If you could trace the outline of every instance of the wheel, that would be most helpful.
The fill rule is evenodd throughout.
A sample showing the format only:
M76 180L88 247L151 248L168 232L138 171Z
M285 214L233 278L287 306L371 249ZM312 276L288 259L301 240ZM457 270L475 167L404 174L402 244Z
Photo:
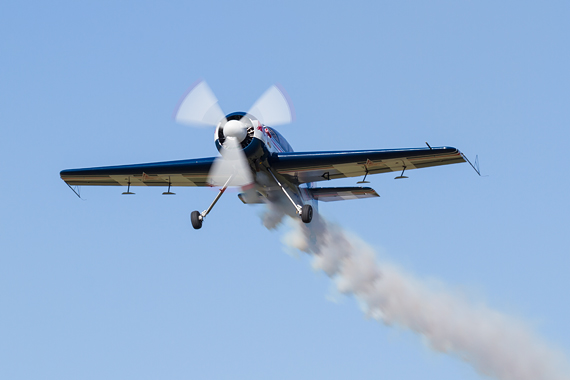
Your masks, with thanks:
M194 229L200 229L202 226L202 222L203 220L200 213L197 211L193 211L191 214L191 222Z
M311 205L305 205L302 207L301 214L301 218L304 223L310 223L312 219L313 215L313 209Z

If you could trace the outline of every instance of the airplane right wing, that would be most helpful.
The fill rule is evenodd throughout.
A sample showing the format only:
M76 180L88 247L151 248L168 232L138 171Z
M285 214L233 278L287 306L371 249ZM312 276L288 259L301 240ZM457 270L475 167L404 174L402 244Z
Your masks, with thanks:
M61 178L70 186L181 186L209 186L207 182L209 171L216 157L206 158L138 164L62 170L60 173Z

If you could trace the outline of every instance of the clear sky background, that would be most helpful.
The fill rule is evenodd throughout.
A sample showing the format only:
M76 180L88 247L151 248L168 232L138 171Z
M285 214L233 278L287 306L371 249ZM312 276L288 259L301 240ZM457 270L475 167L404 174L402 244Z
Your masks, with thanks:
M260 223L261 206L243 206L234 192L225 194L199 231L191 229L190 211L205 209L216 194L213 189L177 188L175 197L162 196L162 188L135 188L136 196L121 196L122 188L83 188L84 201L78 199L58 176L61 169L216 156L212 129L195 129L175 124L170 116L182 93L197 79L206 78L226 112L245 110L275 81L285 86L296 108L297 122L279 129L297 151L423 147L426 140L433 146L455 146L472 158L479 154L484 177L479 178L467 164L411 171L407 180L393 181L393 173L369 177L380 199L321 204L320 212L375 247L379 254L422 279L436 279L480 302L526 322L541 337L570 356L570 252L568 155L570 83L569 2L457 1L282 2L153 1L5 1L0 6L0 379L292 379L481 379L480 375L460 359L431 351L419 335L365 318L354 298L334 296L331 302L332 281L322 273L313 271L306 254L288 255L280 240L288 228L268 232ZM352 186L359 178L336 182Z

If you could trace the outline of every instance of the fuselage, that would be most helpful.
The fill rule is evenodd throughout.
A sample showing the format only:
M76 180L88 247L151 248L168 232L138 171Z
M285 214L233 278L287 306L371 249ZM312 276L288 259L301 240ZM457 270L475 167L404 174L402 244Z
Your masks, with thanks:
M226 120L238 120L247 125L247 137L241 142L241 146L247 158L255 181L252 185L242 188L243 193L239 194L243 203L272 203L282 207L282 211L294 216L297 211L278 184L277 180L293 199L299 205L310 204L316 209L317 203L307 190L312 184L295 185L272 169L268 158L279 153L294 152L293 148L285 138L274 128L266 126L251 116L243 112L236 112L226 116ZM218 150L223 154L224 146L224 135L223 131L224 121L217 126L215 134L215 143Z

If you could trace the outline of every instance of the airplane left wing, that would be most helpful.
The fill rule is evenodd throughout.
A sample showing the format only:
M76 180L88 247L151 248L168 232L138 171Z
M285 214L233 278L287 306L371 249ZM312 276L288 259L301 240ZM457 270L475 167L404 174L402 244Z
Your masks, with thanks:
M69 186L169 186L208 186L207 181L210 168L215 158L207 158L188 160L184 160L127 165L64 170L59 173L61 177Z
M291 152L274 154L269 161L271 166L279 173L295 184L321 181L340 178L364 176L366 173L371 174L408 171L408 170L443 165L466 162L464 156L458 149L451 147L439 147L435 148L424 148L375 150L343 151L315 152Z

